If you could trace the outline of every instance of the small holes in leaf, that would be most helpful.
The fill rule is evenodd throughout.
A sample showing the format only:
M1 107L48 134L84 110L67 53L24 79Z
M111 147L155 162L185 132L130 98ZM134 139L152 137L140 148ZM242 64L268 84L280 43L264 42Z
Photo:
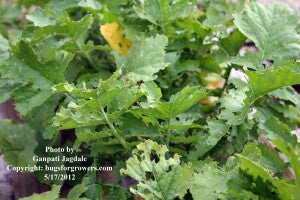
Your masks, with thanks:
M170 167L169 165L167 172L166 170L167 173L171 171L172 169L171 165Z
M152 150L151 152L150 159L152 162L154 159L155 163L157 163L159 162L159 158L155 151Z
M146 175L146 177L147 180L152 179L150 180L155 180L154 174L151 172L147 171L145 177Z

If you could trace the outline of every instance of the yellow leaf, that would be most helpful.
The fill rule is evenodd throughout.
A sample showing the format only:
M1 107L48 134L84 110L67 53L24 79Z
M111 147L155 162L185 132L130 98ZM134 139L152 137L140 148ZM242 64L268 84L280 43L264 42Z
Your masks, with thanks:
M100 31L103 36L106 40L112 49L116 50L117 51L122 54L123 58L127 56L132 45L132 42L128 39L126 37L124 33L123 32L123 28L116 22L112 22L114 23L108 23L101 26Z

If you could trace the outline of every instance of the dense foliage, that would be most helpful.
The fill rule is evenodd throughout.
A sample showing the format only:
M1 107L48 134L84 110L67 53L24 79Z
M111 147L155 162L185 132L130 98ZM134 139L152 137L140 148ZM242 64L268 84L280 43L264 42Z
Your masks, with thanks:
M113 180L105 180L96 172L77 172L77 180L66 182L75 186L69 193L67 199L148 199L196 199L200 200L231 199L300 199L300 145L295 134L300 122L300 96L291 86L300 83L300 36L299 15L283 4L262 5L254 1L200 0L37 0L20 1L15 4L1 4L0 29L0 103L13 98L15 108L24 123L19 125L10 120L0 120L0 152L8 163L18 166L38 165L43 166L43 162L33 163L32 156L45 156L45 146L62 147L70 146L76 149L76 154L87 156L90 160L84 165L101 166L114 166ZM44 181L44 174L53 172L35 172L39 180L53 186L51 191L23 199L59 199L60 181ZM286 176L288 170L293 176Z

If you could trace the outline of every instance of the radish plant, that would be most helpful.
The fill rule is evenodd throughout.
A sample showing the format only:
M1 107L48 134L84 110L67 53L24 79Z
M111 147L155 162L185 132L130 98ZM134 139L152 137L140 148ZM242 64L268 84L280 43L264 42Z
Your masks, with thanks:
M44 1L18 1L19 4L30 9L23 20L17 36L12 37L1 29L0 42L0 79L1 103L13 98L15 109L24 123L18 124L10 120L0 120L0 152L11 166L36 166L44 169L63 165L70 167L78 166L95 167L111 166L110 178L103 178L103 172L99 171L38 170L34 172L39 181L52 185L52 190L46 193L33 195L24 199L133 199L159 200L184 199L284 199L300 199L300 145L298 141L300 117L300 96L292 86L300 84L300 43L299 14L282 4L276 3L264 5L254 1L194 0L50 0ZM75 150L74 155L86 157L87 161L70 163L60 160L56 162L34 161L33 156L44 157L70 156L68 152L44 152L49 147ZM66 198L59 198L60 186L65 183L74 186ZM58 174L67 177L74 175L75 179L54 179L48 178Z

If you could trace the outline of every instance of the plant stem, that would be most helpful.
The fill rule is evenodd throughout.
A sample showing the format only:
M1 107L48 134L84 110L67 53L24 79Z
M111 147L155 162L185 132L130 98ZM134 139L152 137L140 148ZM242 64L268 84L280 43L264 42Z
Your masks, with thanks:
M231 70L232 70L232 67L231 66L227 66L229 67L227 68L225 73L224 76L225 80L224 85L220 93L220 96L222 96L224 92L228 82Z
M81 45L76 42L74 39L73 41L79 50L80 51L80 55L86 58L93 68L97 71L99 70L99 69L92 59L90 55L83 49Z
M161 131L159 131L160 139L161 143L165 142L162 140L164 140L163 135Z
M130 149L128 145L127 145L125 141L119 134L115 128L112 122L111 122L106 114L106 113L102 107L101 106L101 111L108 125L113 132L113 133L115 136L119 141L125 149L127 152L128 153L130 154Z
M166 145L169 146L171 131L171 117L169 117L168 124L167 134L167 138Z
M96 65L89 54L87 53L85 53L87 52L83 50L82 52L85 57L89 62L92 66L92 67L98 71L98 69Z

